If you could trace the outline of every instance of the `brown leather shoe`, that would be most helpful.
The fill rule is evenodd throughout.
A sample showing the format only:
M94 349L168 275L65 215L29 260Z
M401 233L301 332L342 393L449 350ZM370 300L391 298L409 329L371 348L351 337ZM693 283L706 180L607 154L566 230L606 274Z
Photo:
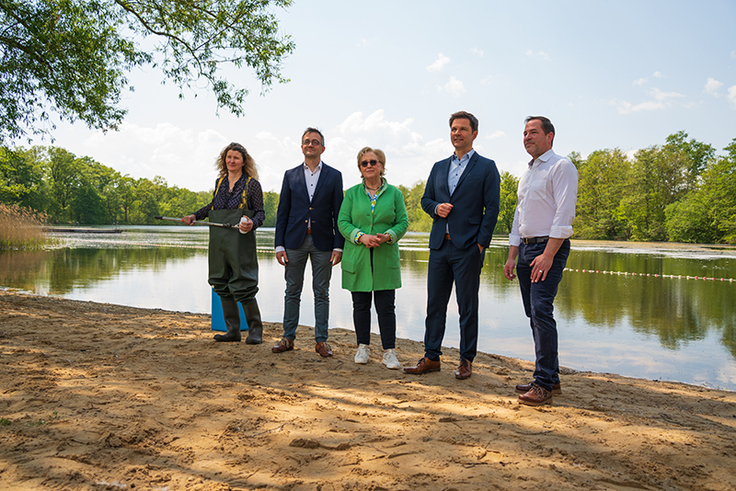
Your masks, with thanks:
M434 361L424 357L419 360L419 361L415 367L406 367L403 369L404 373L413 374L421 374L440 371L441 367L441 361Z
M272 352L276 353L280 353L294 349L294 341L284 337L277 344L272 347Z
M552 402L553 396L551 392L533 383L531 389L527 392L519 396L519 403L534 406L539 406L545 404L551 404Z
M315 344L315 351L321 355L323 357L331 357L333 354L331 348L327 342L320 342Z
M465 359L461 359L460 363L457 370L456 369L455 375L456 379L464 380L471 377L472 373L472 364L469 360Z
M524 393L530 391L534 382L531 382L527 384L522 384L516 385L516 391ZM552 386L552 391L551 391L553 395L562 395L561 384L556 384Z

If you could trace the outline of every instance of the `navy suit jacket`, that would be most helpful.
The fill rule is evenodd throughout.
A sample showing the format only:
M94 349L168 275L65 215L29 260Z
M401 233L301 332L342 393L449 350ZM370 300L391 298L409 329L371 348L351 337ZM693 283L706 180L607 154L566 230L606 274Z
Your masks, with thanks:
M278 206L275 236L275 247L282 246L288 249L298 249L306 237L308 225L311 219L311 232L315 247L322 251L331 251L336 248L343 248L344 238L337 229L337 219L343 198L343 186L341 172L323 163L311 204L307 192L304 174L304 163L285 172Z
M429 244L430 249L439 249L443 242L447 224L451 239L454 245L460 248L467 248L476 243L484 247L489 247L498 216L500 197L500 177L494 161L483 157L475 152L460 178L454 193L450 195L448 180L451 157L435 163L429 176L421 202L423 210L433 218ZM452 204L453 208L445 219L435 214L436 205L447 202Z

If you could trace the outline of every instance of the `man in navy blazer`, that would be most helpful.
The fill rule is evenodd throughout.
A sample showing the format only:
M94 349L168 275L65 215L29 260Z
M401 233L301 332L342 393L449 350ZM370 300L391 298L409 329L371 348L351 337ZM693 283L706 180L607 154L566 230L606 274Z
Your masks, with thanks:
M337 229L337 219L343 198L342 174L337 170L321 162L321 155L325 150L323 134L317 129L308 127L302 135L301 147L305 163L285 172L277 213L275 236L276 258L285 268L286 289L285 293L283 325L284 331L283 337L271 350L276 353L292 350L299 318L300 302L307 259L311 260L315 309L315 351L325 358L333 355L328 343L329 289L332 267L340 263L344 239Z
M444 336L447 308L454 281L460 319L460 363L455 373L457 379L468 379L472 373L472 365L477 349L478 325L478 295L485 248L490 245L499 210L500 192L500 177L494 161L480 156L471 148L478 133L478 119L468 112L460 111L450 117L451 141L455 149L453 156L434 164L427 182L421 202L423 210L434 218L429 243L430 251L428 277L427 315L425 325L425 355L416 366L404 369L405 373L421 374L440 370L441 345Z

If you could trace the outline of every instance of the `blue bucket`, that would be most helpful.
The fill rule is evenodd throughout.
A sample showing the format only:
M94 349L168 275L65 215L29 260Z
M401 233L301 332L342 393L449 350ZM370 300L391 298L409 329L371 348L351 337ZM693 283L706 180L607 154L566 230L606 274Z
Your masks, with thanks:
M214 290L212 290L211 327L212 331L219 331L226 332L227 328L224 320L222 306L220 298ZM247 331L248 327L242 305L239 301L238 306L240 317L240 331Z

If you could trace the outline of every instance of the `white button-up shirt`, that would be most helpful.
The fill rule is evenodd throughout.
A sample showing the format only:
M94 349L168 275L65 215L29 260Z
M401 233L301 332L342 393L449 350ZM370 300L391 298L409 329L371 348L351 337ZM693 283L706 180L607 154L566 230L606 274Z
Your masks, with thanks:
M321 160L314 172L303 162L303 167L306 189L311 203L314 195L321 171L323 163ZM286 250L284 246L277 246L275 249L276 252L282 252ZM311 228L311 217L308 223L308 228ZM342 251L342 249L334 249L337 251Z
M304 162L303 166L306 186L310 202L312 201L322 168L322 163L321 161L312 173L311 169Z
M509 236L509 245L518 246L523 238L548 236L552 238L569 238L573 233L572 224L575 216L578 182L578 172L572 162L556 154L551 149L538 158L533 160L522 176L517 191L518 200L511 232Z

